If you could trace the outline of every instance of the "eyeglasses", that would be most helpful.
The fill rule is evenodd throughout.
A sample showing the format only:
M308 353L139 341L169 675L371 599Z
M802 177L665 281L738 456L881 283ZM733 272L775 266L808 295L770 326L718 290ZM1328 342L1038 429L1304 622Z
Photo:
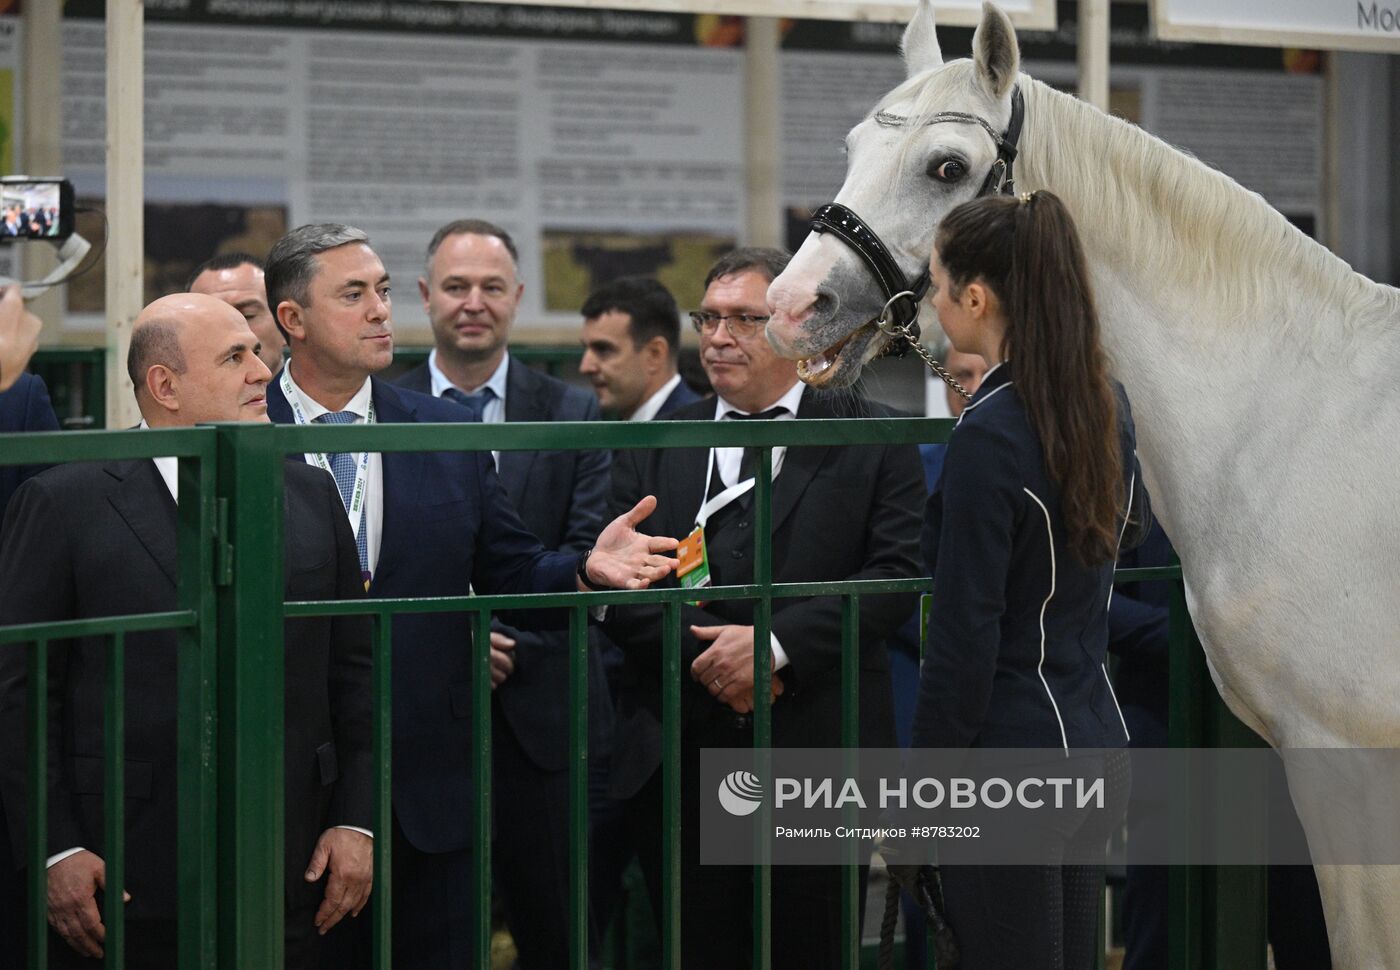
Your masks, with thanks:
M710 311L691 311L689 315L696 333L711 334L716 332L719 324L724 321L731 336L737 338L750 338L770 319L770 315L759 315L743 313L723 315Z

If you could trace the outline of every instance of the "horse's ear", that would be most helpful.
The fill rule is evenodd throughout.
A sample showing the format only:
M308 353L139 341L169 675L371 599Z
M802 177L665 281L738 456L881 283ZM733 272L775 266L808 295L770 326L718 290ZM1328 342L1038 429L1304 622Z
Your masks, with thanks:
M919 0L915 15L905 30L901 43L901 52L906 65L908 78L923 72L940 66L943 62L936 34L933 0Z
M988 2L984 2L982 19L973 36L973 59L979 78L997 100L1005 98L1015 81L1019 68L1019 51L1014 29L1008 16L996 6Z

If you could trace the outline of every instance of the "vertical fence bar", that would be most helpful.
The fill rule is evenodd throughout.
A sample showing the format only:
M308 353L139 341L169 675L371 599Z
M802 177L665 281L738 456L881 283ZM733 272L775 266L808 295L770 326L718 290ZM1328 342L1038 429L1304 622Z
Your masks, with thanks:
M925 593L920 596L919 611L919 637L918 648L921 672L927 644L932 600L931 593ZM933 925L925 921L925 970L938 970L936 956L936 942Z
M216 471L212 452L195 459L181 458L178 469L180 503L177 510L178 609L195 611L198 625L177 633L177 876L178 966L192 970L212 970L216 965L217 808L216 711L217 647L213 578Z
M1204 712L1202 702L1202 672L1192 656L1192 632L1186 607L1182 580L1173 581L1169 617L1169 745L1176 748L1200 747L1204 742ZM1203 869L1195 866L1173 866L1168 869L1168 916L1167 933L1168 965L1172 967L1200 967L1204 958L1202 915L1203 898ZM1181 790L1180 797L1184 800L1191 798L1189 791ZM1180 833L1180 837L1189 837L1189 833ZM1174 824L1183 824L1184 820L1178 819ZM1182 779L1183 787L1190 779Z
M573 970L588 970L588 853L589 815L588 788L588 646L587 607L580 606L570 609L569 701L570 705L569 807L570 829L569 882L570 898L570 965Z
M755 476L755 536L754 581L761 589L754 611L754 727L755 773L767 784L772 781L771 766L771 589L772 455L771 446L758 449ZM770 799L763 799L759 806L756 830L756 857L753 881L753 970L769 970L771 955L771 850L769 838L772 828L772 809Z
M846 777L856 777L857 759L855 751L859 746L859 597L855 595L842 596L841 607L841 735ZM859 842L849 838L846 851L847 861L842 871L841 888L842 914L842 948L843 966L848 970L857 970L860 962L861 928L859 921ZM857 827L859 820L855 807L847 805L845 822L851 828Z
M123 897L125 878L125 635L117 632L113 637L108 657L105 706L104 743L104 842L106 886L103 907L105 966L109 970L123 970L125 963L125 926Z
M680 648L681 615L679 602L670 601L665 604L663 614L663 665L661 683L662 721L662 875L661 912L657 914L661 929L662 967L666 970L681 970L681 826L680 819L681 765L681 675Z
M392 613L378 612L373 616L374 658L373 752L375 769L374 852L374 877L372 910L372 970L390 970L392 962L392 720Z
M276 449L271 425L217 425L219 490L229 512L224 564L231 567L217 593L219 624L218 669L219 884L217 929L219 966L281 970L284 960L284 706L283 457Z
M28 689L29 737L28 792L28 910L29 964L30 970L44 970L47 966L47 843L48 767L47 752L48 684L47 641L39 640L30 645Z
M471 769L476 803L472 821L474 851L472 881L475 904L474 944L477 952L472 965L484 968L490 966L491 930L491 814L492 800L490 635L491 623L490 610L476 611L473 642L472 691L473 742L471 756Z

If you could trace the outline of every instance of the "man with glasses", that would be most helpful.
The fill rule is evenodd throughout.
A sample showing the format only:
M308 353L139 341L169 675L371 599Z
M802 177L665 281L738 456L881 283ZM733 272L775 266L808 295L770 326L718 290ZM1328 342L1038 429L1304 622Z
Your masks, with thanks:
M778 583L906 578L920 575L917 542L925 490L916 447L875 445L854 447L799 446L773 448L772 579ZM715 796L697 790L700 748L752 746L754 602L725 599L681 608L682 686L682 945L687 968L746 964L752 947L752 867L699 866L699 802ZM718 398L689 405L666 416L678 420L794 420L889 413L854 396L829 397L799 384L794 362L777 357L765 338L767 288L789 259L780 250L748 248L728 253L710 269L700 309L690 316L700 336L701 360ZM614 461L613 506L655 489L662 502L651 523L658 534L681 537L702 529L711 586L748 584L754 580L754 448L622 450ZM661 897L661 608L653 606L615 607L607 629L625 651L621 716L609 794L628 801L627 809L657 913L671 902ZM772 736L774 746L840 746L840 600L827 598L773 600L771 658ZM841 876L839 868L774 869L772 887L772 955L774 968L839 968ZM883 641L905 619L917 596L867 596L861 600L859 707L861 745L894 745L889 669Z

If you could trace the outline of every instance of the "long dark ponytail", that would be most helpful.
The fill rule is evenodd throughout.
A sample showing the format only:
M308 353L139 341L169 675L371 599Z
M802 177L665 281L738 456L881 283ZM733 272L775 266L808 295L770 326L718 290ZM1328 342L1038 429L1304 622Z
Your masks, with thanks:
M1116 557L1118 520L1124 501L1116 401L1100 339L1098 317L1081 244L1072 218L1057 195L1041 191L1017 198L1002 196L981 198L957 207L941 222L935 245L955 290L979 279L999 297L1006 322L1002 353L1032 425L1041 442L1049 477L1059 485L1070 550L1081 563L1095 566Z

